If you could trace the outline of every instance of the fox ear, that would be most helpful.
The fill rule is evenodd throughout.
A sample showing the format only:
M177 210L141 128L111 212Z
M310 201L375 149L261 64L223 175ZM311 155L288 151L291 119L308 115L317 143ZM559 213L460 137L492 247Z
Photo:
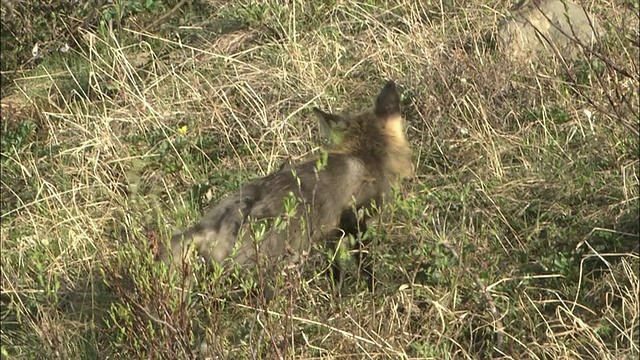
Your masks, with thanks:
M375 103L375 114L379 116L387 116L401 113L400 112L400 96L397 90L396 84L392 81L388 81L378 96Z
M340 141L341 133L346 127L347 121L343 116L335 114L327 113L323 111L318 108L314 107L312 110L318 119L319 126L322 138L324 142L331 143L336 143Z

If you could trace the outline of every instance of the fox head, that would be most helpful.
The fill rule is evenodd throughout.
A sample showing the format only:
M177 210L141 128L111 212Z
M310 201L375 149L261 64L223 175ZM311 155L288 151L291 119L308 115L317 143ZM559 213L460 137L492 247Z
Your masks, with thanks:
M371 109L355 114L333 114L325 112L317 108L313 108L314 113L318 117L321 131L328 140L330 152L347 154L374 159L389 159L385 166L390 167L392 171L404 176L410 176L413 172L410 157L411 152L409 144L404 135L405 122L400 113L400 96L394 82L389 80L379 93Z
M369 133L368 129L375 131L383 132L388 135L404 137L402 132L403 130L404 122L400 114L400 96L393 81L389 81L381 91L375 101L373 109L355 115L349 114L334 114L325 112L318 108L314 107L313 111L318 118L320 130L322 134L330 144L340 146L344 141L354 137L361 136L365 133Z

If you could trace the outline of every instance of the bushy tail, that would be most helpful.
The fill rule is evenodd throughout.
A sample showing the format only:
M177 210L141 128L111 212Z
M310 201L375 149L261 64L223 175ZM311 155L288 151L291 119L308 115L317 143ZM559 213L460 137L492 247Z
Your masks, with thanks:
M161 246L158 256L158 260L164 262L168 265L172 264L182 264L188 255L188 251L193 245L199 256L203 257L206 262L213 261L221 262L230 255L236 242L240 228L261 198L261 192L257 184L248 184L240 189L235 193L225 199L208 211L199 223L184 232L172 235L169 248Z

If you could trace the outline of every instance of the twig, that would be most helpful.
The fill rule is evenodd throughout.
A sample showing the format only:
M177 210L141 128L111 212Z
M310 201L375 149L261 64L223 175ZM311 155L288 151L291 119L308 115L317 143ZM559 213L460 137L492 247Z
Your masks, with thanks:
M458 261L466 272L468 272L472 277L477 286L480 288L489 306L489 309L494 319L496 328L494 331L496 338L496 345L494 346L494 350L498 351L498 348L502 347L504 340L503 338L504 326L500 318L501 317L493 300L488 290L479 277L476 272L473 272L462 263L461 259L454 248L449 244L443 241L442 245L451 252L451 253Z
M182 5L188 1L189 0L181 0L181 1L165 14L156 20L146 27L145 26L144 32L148 32L155 28L157 26L164 22L178 10Z
M129 297L125 295L125 298L132 304L147 315L148 318L159 324L167 326L174 334L178 334L179 333L177 329L173 326L167 322L153 315L143 306L134 301Z

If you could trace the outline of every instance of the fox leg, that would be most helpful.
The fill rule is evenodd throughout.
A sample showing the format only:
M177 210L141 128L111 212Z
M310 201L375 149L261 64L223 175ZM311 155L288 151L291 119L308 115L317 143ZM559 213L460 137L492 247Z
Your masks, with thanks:
M365 248L369 246L370 240L364 240L363 237L367 229L367 218L361 214L352 210L345 210L341 215L340 228L334 231L329 238L330 245L334 252L337 256L331 264L331 276L336 287L336 291L340 293L344 282L343 261L339 253L339 248L341 239L348 239L352 236L355 241L351 249L358 265L359 273L365 280L370 291L373 291L373 271L371 262L367 262L368 252Z

